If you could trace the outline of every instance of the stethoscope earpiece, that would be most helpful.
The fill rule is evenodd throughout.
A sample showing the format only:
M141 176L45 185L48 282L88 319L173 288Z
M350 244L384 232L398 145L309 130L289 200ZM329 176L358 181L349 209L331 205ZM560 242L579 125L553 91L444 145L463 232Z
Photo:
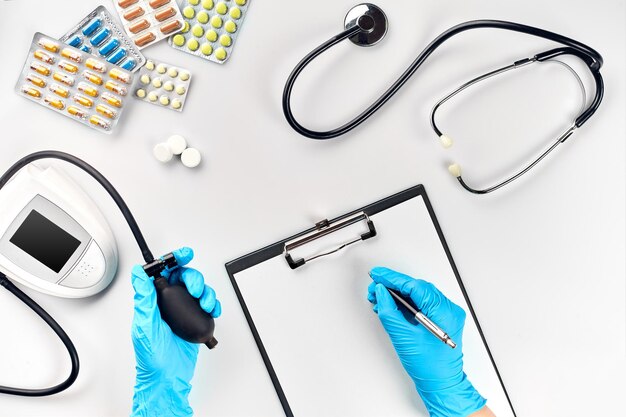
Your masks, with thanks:
M353 7L347 14L344 20L344 26L346 30L358 26L361 31L348 38L351 42L359 46L373 46L382 40L386 35L388 28L388 21L384 12L377 6L370 3L363 3Z

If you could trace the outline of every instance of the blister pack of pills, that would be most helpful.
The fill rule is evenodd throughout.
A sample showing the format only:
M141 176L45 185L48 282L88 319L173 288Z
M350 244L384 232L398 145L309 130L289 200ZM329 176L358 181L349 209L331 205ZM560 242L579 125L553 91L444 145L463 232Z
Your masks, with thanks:
M60 40L85 52L102 57L108 62L119 66L124 69L132 71L136 71L144 64L146 60L132 40L119 27L108 10L103 6L99 6L78 23L75 27L63 36Z
M152 60L148 60L145 66L140 69L139 76L139 80L135 86L134 96L141 100L182 112L191 80L191 74L188 70L172 65L164 63L159 63Z
M78 49L62 43L40 33L36 33L22 71L15 88L17 93L46 107L98 130L110 133L117 123L123 110L128 92L132 90L133 74L128 71Z
M217 63L224 63L230 56L247 12L251 0L178 0L185 21L181 32L171 37L168 41L172 47Z
M127 34L140 49L159 41L164 38L180 31L183 27L184 22L179 8L175 0L113 0L114 3Z

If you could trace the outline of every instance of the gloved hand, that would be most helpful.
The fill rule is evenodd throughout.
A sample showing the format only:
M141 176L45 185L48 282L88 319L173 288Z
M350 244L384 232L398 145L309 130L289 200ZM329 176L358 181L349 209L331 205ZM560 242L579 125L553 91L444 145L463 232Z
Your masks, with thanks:
M132 416L157 416L161 417L174 416L191 416L193 412L187 399L191 388L190 381L194 373L199 348L197 344L187 342L175 335L170 328L161 318L157 302L157 296L152 277L147 277L141 265L134 265L132 272L132 284L135 291L134 302L134 317L132 327L132 339L135 351L137 376L134 392ZM215 318L221 315L221 306L213 289L205 284L203 276L199 271L184 266L193 259L193 251L189 248L183 248L173 252L179 266L170 270L166 270L162 273L171 284L182 282L192 296L199 298L201 307Z
M462 336L466 315L462 308L450 301L431 283L410 277L386 268L376 267L369 272L373 280L368 289L368 300L374 304L374 309L388 334L405 370L413 380L417 390L432 417L465 417L483 408L487 402L474 388L463 371ZM454 350L439 340L421 325L405 310L405 316L385 287L397 290L404 296L411 299L414 305L443 330L458 344Z

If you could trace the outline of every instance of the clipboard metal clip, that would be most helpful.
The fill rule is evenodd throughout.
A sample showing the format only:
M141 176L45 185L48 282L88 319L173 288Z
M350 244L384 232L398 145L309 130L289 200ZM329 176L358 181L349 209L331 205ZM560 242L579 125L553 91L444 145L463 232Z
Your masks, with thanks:
M315 259L336 253L349 246L355 243L369 239L377 235L377 232L373 222L365 212L361 212L354 215L332 222L326 219L315 224L315 230L306 234L303 236L286 243L284 247L284 255L287 262L291 269L295 269ZM299 258L294 259L290 252L297 248L305 245L327 235L359 222L364 221L367 227L367 231L354 238L343 243L333 249L307 257Z

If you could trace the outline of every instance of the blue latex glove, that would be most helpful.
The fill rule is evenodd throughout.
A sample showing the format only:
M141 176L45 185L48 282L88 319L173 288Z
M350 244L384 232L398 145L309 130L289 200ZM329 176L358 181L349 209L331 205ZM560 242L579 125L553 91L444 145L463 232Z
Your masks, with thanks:
M485 406L486 401L474 388L463 371L462 336L466 314L463 309L449 300L431 283L410 277L386 268L376 267L369 272L373 280L368 289L368 300L374 304L374 309L388 334L405 370L413 380L417 390L432 417L465 417L479 410ZM410 313L400 311L395 301L386 288L394 289L413 301L414 305L443 330L457 343L457 347L452 349L430 333L412 317Z
M157 296L152 277L147 277L141 265L135 265L132 271L132 284L135 291L134 302L134 317L132 327L132 339L135 351L137 376L134 392L132 416L157 416L161 417L174 416L191 416L193 412L187 399L191 388L190 381L194 373L199 348L197 344L187 342L175 335L170 328L161 318L157 302ZM221 315L221 306L213 289L204 284L204 279L201 273L195 269L183 267L193 259L193 251L189 248L183 248L173 252L179 266L161 273L172 283L183 282L191 295L199 299L201 307L215 318Z

